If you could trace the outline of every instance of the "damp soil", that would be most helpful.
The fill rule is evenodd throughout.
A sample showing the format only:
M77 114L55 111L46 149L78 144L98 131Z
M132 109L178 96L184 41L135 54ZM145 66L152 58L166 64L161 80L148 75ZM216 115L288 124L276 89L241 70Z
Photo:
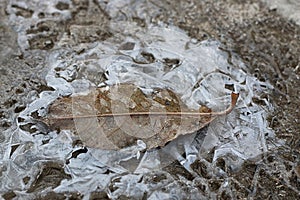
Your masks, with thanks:
M240 170L236 171L227 167L224 161L220 160L219 165L230 177L233 181L234 195L237 199L251 197L258 199L298 199L300 188L300 154L300 122L300 97L300 28L293 22L279 15L275 8L271 9L258 0L245 1L237 0L230 0L176 1L166 0L155 4L162 9L159 15L149 16L151 23L158 23L162 22L175 25L186 31L192 37L201 40L215 38L222 42L225 50L237 53L250 70L259 80L270 82L274 87L266 98L274 107L274 111L269 114L269 125L275 131L276 137L281 139L286 143L273 151L263 155L263 159L249 161L245 162ZM51 51L61 34L74 32L76 39L73 43L92 42L114 36L107 27L110 17L93 1L73 1L72 18L55 25L50 21L46 21L31 32L44 32L48 34L38 34L29 41L30 48L27 53L22 52L18 46L16 32L4 22L8 17L6 10L7 3L1 1L0 16L0 118L0 133L14 125L18 113L42 91L50 90L43 79L44 72L43 68L48 50ZM61 180L71 178L63 171L63 164L57 163L50 163L41 168L41 172L33 183L28 192L37 193L45 188L58 186ZM229 177L211 177L202 161L196 161L192 167L201 177L209 180L211 190L218 190L220 186L219 181ZM164 169L176 179L178 174L191 181L192 177L178 162ZM43 196L38 197L38 199L64 199L68 197L74 199L82 199L81 194L59 194L50 192ZM17 7L19 15L26 18L32 15L32 10ZM108 198L105 193L93 193L91 199ZM11 191L1 195L5 199L12 199L16 195ZM69 9L68 4L58 3L56 8L60 10ZM137 24L142 27L146 25L145 19L134 18ZM229 199L231 194L224 192L218 198L222 199ZM86 26L86 32L79 32L81 26ZM199 182L199 189L204 191L203 186ZM206 160L211 159L211 154L208 154ZM250 189L256 187L256 192ZM1 134L0 139L6 137ZM40 17L45 16L41 12ZM80 14L84 12L89 15Z
M299 198L299 192L290 189L287 185L291 185L300 190L299 177L299 168L300 138L299 132L300 128L300 111L299 107L300 103L300 62L300 28L292 21L287 20L277 14L276 9L270 9L260 2L256 1L252 1L245 3L242 1L201 1L190 7L188 15L185 13L183 18L173 17L175 24L189 33L191 37L194 37L200 40L207 38L217 38L225 44L226 48L230 49L237 53L243 60L252 72L259 80L270 82L274 87L267 98L274 106L274 112L270 113L268 121L271 128L275 131L276 137L283 139L287 144L267 154L261 162L254 161L245 163L241 170L237 173L232 173L233 177L243 183L248 182L245 186L250 189L253 182L254 172L258 173L258 187L254 198L265 198L294 199ZM287 178L283 178L281 173L276 170L280 165L291 175ZM237 187L237 197L242 198L246 198L245 193L250 194L242 188ZM188 6L183 2L180 2L182 7ZM202 13L200 16L195 14L199 12ZM183 14L176 12L179 16ZM185 22L196 22L191 24ZM226 172L231 169L225 169Z

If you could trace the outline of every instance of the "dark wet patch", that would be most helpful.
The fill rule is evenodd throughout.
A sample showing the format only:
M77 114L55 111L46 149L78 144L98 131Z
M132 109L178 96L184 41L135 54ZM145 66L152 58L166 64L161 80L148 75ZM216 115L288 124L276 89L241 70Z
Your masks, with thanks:
M174 69L179 66L180 66L181 62L179 59L164 58L163 61L163 63L165 67L164 71L168 72L169 71L172 69Z
M37 195L36 200L47 200L51 199L60 200L65 200L66 198L72 200L81 200L83 197L83 195L78 193L73 193L75 192L70 193L66 192L67 193L57 193L52 191L50 192L49 192L45 195Z
M64 172L63 165L56 162L45 162L47 163L43 163L41 167L41 171L31 185L27 191L29 193L38 193L38 191L41 191L46 188L51 187L49 188L54 188L58 186L63 179L69 179L72 177Z
M10 200L14 198L15 196L16 198L16 196L15 192L11 191L9 192L8 192L2 195L2 198L6 200Z
M284 139L287 143L287 147L292 150L290 155L293 155L292 151L300 151L300 137L298 133L300 129L300 113L299 109L300 101L300 88L295 86L300 85L299 73L296 69L300 61L300 29L292 22L285 19L280 16L273 10L271 11L260 2L254 1L250 3L242 4L238 1L231 1L200 1L196 3L194 7L190 7L188 12L180 13L173 10L175 16L182 16L182 18L172 17L176 25L187 31L191 37L201 40L205 37L218 38L227 48L231 49L240 56L248 67L249 71L253 74L261 81L265 81L269 82L274 86L274 90L264 97L276 106L274 111L269 118L270 126L275 130L277 137ZM276 181L271 181L273 178L265 174L261 176L260 187L265 188L259 191L256 197L267 198L275 198L275 196L282 195L291 198L296 198L296 193L291 191L287 186L290 183L283 183L279 181L283 194L274 191ZM249 172L238 172L236 175L237 180L248 186L247 179L252 180L253 176L253 168L256 164L242 166L242 171L247 170L250 166ZM226 170L226 162L221 160L217 162L221 169ZM255 98L253 101L264 107L265 103L261 98ZM245 16L235 13L234 6L240 9L240 13L245 12ZM162 13L166 22L171 18L167 13ZM256 11L252 13L249 11L252 6L258 6ZM184 23L181 21L197 21L195 24ZM294 162L288 156L285 160ZM184 2L182 7L188 7ZM290 179L294 180L293 175Z
M88 151L88 149L86 148L81 148L83 149L79 149L73 152L72 153L71 157L70 158L66 160L66 164L69 164L70 163L70 159L77 158L80 154L85 153L89 152Z
M119 47L119 50L133 50L135 46L135 43L131 42L127 42L123 44Z
M31 49L35 49L48 50L52 49L54 47L54 43L57 39L57 35L53 35L45 36L39 35L41 36L36 36L33 38L29 39L29 44Z
M17 16L21 16L25 18L29 18L33 16L32 15L34 11L29 9L24 8L17 5L12 5L13 8L16 9L16 14Z
M90 196L90 200L109 200L110 199L107 194L106 192L92 192Z
M211 172L207 165L206 165L204 161L197 160L191 165L191 169L192 168L194 172L196 172L198 176L208 179L209 179L213 176L211 176Z
M19 144L15 145L12 145L11 147L10 158L14 152L19 146Z
M194 176L183 167L178 161L175 161L173 162L169 165L163 168L163 170L169 173L176 179L178 179L178 176L182 176L186 178L188 180L193 180Z
M139 64L147 64L154 63L156 59L155 58L153 54L145 51L142 51L137 57L133 59L134 61L135 62Z
M17 106L14 111L15 113L19 113L25 109L27 107L25 106Z
M58 2L55 7L60 10L65 10L69 9L69 4L62 2Z
M35 133L36 133L37 129L36 127L35 129L35 124L33 123L26 123L28 124L20 125L20 127L21 129L27 132L32 134Z

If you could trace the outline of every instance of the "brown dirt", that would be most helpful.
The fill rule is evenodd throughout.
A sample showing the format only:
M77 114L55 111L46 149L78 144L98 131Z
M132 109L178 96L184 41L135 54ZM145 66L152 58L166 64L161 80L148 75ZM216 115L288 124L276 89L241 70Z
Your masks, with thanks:
M155 23L162 21L168 24L170 22L187 31L190 36L201 40L211 38L216 38L222 42L225 48L238 54L249 68L249 72L255 75L260 80L269 82L275 87L266 97L274 106L274 110L269 117L270 126L275 132L277 138L283 139L286 143L274 151L267 154L262 160L246 162L240 171L236 172L229 169L220 162L220 166L228 173L235 184L233 186L236 198L246 198L251 196L256 199L299 199L300 183L300 166L299 162L300 154L300 113L299 109L300 101L300 44L300 27L279 15L274 9L270 10L258 0L252 0L245 3L241 0L222 0L218 1L208 0L173 1L167 0L155 4L162 9L160 14L151 18L151 22ZM16 34L12 29L1 21L8 18L5 12L6 3L1 3L0 17L0 46L5 47L6 51L1 50L0 71L0 111L1 125L0 132L12 126L16 116L25 106L29 101L28 93L33 96L44 90L49 90L40 76L36 75L43 71L42 67L45 61L45 54L38 55L34 54L24 56L18 48ZM105 39L112 36L106 25L110 18L98 5L91 11L87 1L74 1L73 16L71 20L62 22L55 26L47 21L31 31L36 32L48 32L47 40L51 42L45 42L45 37L39 37L38 33L29 43L31 49L51 50L59 39L61 33L73 31L76 41L73 43L90 42ZM44 188L49 185L56 186L65 176L61 165L45 168L40 172L46 176L37 176L36 185L31 187L35 192ZM197 161L194 167L200 175L210 180L212 190L218 190L219 179L208 177L204 165ZM176 177L178 173L190 180L192 176L178 164L166 170ZM27 17L32 16L32 11L18 8L20 16ZM77 31L79 26L88 26L92 24L100 26L92 26L84 33ZM65 195L49 193L44 199L51 197L63 199ZM9 192L1 196L6 199L10 199L15 196L14 192ZM68 9L67 5L58 2L57 8L61 10ZM141 26L145 26L144 19L133 18ZM218 198L223 199L230 198L229 194L224 193ZM70 198L77 199L82 197L78 194L70 194ZM103 19L102 24L96 24L99 18ZM89 12L89 15L81 15L80 12ZM47 185L38 185L48 181ZM39 17L43 17L43 13L40 13ZM203 186L199 185L200 191ZM256 188L255 192L251 189Z

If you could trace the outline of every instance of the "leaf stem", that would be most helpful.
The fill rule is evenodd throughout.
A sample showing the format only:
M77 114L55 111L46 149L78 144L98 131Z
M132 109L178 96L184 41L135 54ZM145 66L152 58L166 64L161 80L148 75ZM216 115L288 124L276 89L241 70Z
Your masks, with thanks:
M234 108L237 102L239 95L238 93L233 93L232 91L231 96L231 105L226 109L222 111L216 112L198 113L200 112L140 112L128 113L130 112L124 113L108 113L91 115L73 116L65 116L61 117L47 118L49 120L56 120L81 119L85 118L104 117L114 117L133 116L143 116L147 115L156 116L162 115L175 116L187 116L191 117L208 116L217 116L226 115L230 113Z

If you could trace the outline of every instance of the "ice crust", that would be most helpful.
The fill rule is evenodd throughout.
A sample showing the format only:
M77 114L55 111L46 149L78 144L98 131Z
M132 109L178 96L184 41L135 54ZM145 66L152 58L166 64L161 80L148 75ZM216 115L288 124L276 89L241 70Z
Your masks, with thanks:
M93 191L105 191L111 199L116 199L122 195L139 199L147 192L149 199L168 199L172 198L185 199L213 198L217 195L207 187L205 194L197 188L197 183L208 184L207 180L199 176L190 166L197 160L205 161L210 172L216 176L226 176L226 172L215 166L219 158L226 160L226 165L237 170L243 162L249 159L254 159L269 151L272 147L267 138L273 138L273 132L269 129L266 118L268 109L272 109L271 105L267 103L263 106L255 103L252 98L258 98L272 87L267 83L260 82L248 72L247 68L233 51L229 54L221 49L222 44L215 40L198 41L190 37L183 31L176 27L161 25L152 25L147 28L142 29L133 23L126 23L116 26L112 22L111 29L120 33L117 37L98 42L80 45L70 48L64 47L69 41L65 37L59 44L48 56L46 68L48 72L45 78L47 85L56 90L43 92L18 116L25 121L17 121L16 129L10 129L5 132L5 140L1 142L0 153L1 162L0 193L11 190L15 191L17 198L21 196L31 198L31 194L25 192L39 173L41 163L52 161L62 163L66 173L71 175L71 179L64 179L58 187L54 188L54 192L79 192L84 195L84 199L88 199ZM204 104L217 111L225 108L230 102L230 90L225 88L225 84L234 85L236 91L241 94L236 108L228 116L219 118L208 126L206 133L200 137L193 134L179 139L178 143L159 150L141 152L144 148L142 141L135 146L126 148L119 151L109 151L89 148L87 153L82 153L76 158L71 157L72 153L83 147L72 145L74 134L68 130L64 130L59 133L55 132L48 132L31 117L36 111L40 117L47 114L47 106L59 97L77 93L84 93L91 89L104 84L100 79L100 75L106 78L105 84L133 83L142 88L144 92L149 92L154 87L166 87L181 95L181 99L191 108L197 108L200 104ZM37 11L35 10L32 18L26 19L11 15L11 21L17 22L15 28L19 34L19 43L24 53L28 47L26 28L33 24ZM162 169L178 160L181 165L195 177L192 181L179 176L179 180L175 180L169 173ZM39 9L47 13L58 12L68 20L70 13L66 11L61 11L54 8L56 1L47 3L43 1ZM119 1L110 1L107 8L111 16L119 14L113 9L116 4L122 6ZM167 68L163 62L166 58L180 60L179 64ZM148 62L142 55L143 51L155 56L155 62ZM31 134L20 127L30 124L37 129ZM210 162L204 159L205 155L214 150L213 160ZM188 185L188 192L184 192L180 180ZM133 49L124 49L123 46L130 43L135 45ZM154 176L164 177L158 182L152 182ZM11 154L11 147L18 144L18 149ZM228 182L224 181L219 190L225 189ZM30 177L29 182L24 184L24 177ZM46 193L52 189L48 188L40 193ZM132 60L139 60L145 64L136 63ZM14 13L13 8L9 7L8 12ZM84 53L78 54L81 49L85 49ZM109 186L116 188L112 192ZM178 149L178 144L183 149Z

